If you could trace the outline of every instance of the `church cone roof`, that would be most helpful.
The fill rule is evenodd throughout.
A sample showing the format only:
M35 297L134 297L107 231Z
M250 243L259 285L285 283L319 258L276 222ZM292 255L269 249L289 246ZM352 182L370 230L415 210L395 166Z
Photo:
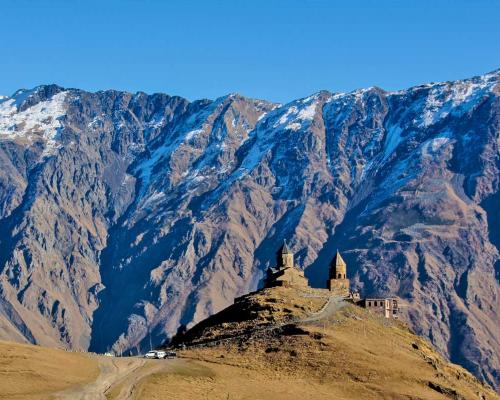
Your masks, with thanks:
M338 250L337 251L335 255L333 260L332 261L332 267L333 265L337 267L342 266L346 266L346 263L342 257Z
M291 254L291 252L288 247L285 239L283 242L283 244L281 248L281 254Z

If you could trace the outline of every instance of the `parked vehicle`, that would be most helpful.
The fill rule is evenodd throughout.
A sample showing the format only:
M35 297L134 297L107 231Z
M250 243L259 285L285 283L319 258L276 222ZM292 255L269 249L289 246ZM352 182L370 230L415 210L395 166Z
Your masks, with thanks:
M155 358L161 359L165 359L167 357L167 353L164 351L157 351L156 353L157 357Z
M145 358L154 359L158 358L157 356L157 352L155 351L151 351L147 352L144 356Z
M167 351L166 354L166 358L170 359L175 358L177 357L175 356L177 356L175 351Z
M173 358L176 356L175 352L167 352L162 350L153 350L151 351L150 351L144 355L145 358L154 359L158 359Z

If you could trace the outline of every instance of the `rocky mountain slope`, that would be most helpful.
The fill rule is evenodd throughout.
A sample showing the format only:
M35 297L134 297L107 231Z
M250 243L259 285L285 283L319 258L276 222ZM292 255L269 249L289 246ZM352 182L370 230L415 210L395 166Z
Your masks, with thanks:
M346 93L321 92L285 105L250 99L234 94L216 100L193 101L165 95L108 91L94 93L48 85L0 99L0 337L96 351L143 348L175 334L179 326L197 322L227 306L237 296L256 288L281 241L286 237L313 285L323 286L332 254L339 247L349 265L348 275L366 295L396 295L407 301L406 315L414 331L428 337L443 354L498 387L500 246L499 183L499 71L466 80L424 85L397 92L373 88Z

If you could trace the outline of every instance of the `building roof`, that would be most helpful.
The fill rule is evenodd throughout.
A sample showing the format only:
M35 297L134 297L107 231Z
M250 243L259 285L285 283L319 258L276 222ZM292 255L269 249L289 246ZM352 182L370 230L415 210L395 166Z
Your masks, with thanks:
M346 266L346 263L342 257L338 250L337 250L333 260L332 261L332 265L334 265L338 267L341 266Z
M289 249L287 245L286 240L285 241L284 239L283 244L280 250L281 252L281 254L292 254L292 253Z

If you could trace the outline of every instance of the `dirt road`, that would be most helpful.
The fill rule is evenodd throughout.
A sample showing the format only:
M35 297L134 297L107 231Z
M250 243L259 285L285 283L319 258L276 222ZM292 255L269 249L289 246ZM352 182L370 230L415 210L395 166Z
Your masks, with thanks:
M318 312L314 313L307 317L296 321L298 323L305 323L316 322L329 317L342 308L347 304L341 297L335 296L330 296L327 301L325 305Z
M144 377L153 373L168 369L174 363L176 364L183 361L175 360L149 360L138 358L117 358L101 356L96 356L101 373L95 381L84 386L74 387L55 394L55 399L64 400L107 400L107 395L112 398L127 400L133 399L133 392L138 382Z

